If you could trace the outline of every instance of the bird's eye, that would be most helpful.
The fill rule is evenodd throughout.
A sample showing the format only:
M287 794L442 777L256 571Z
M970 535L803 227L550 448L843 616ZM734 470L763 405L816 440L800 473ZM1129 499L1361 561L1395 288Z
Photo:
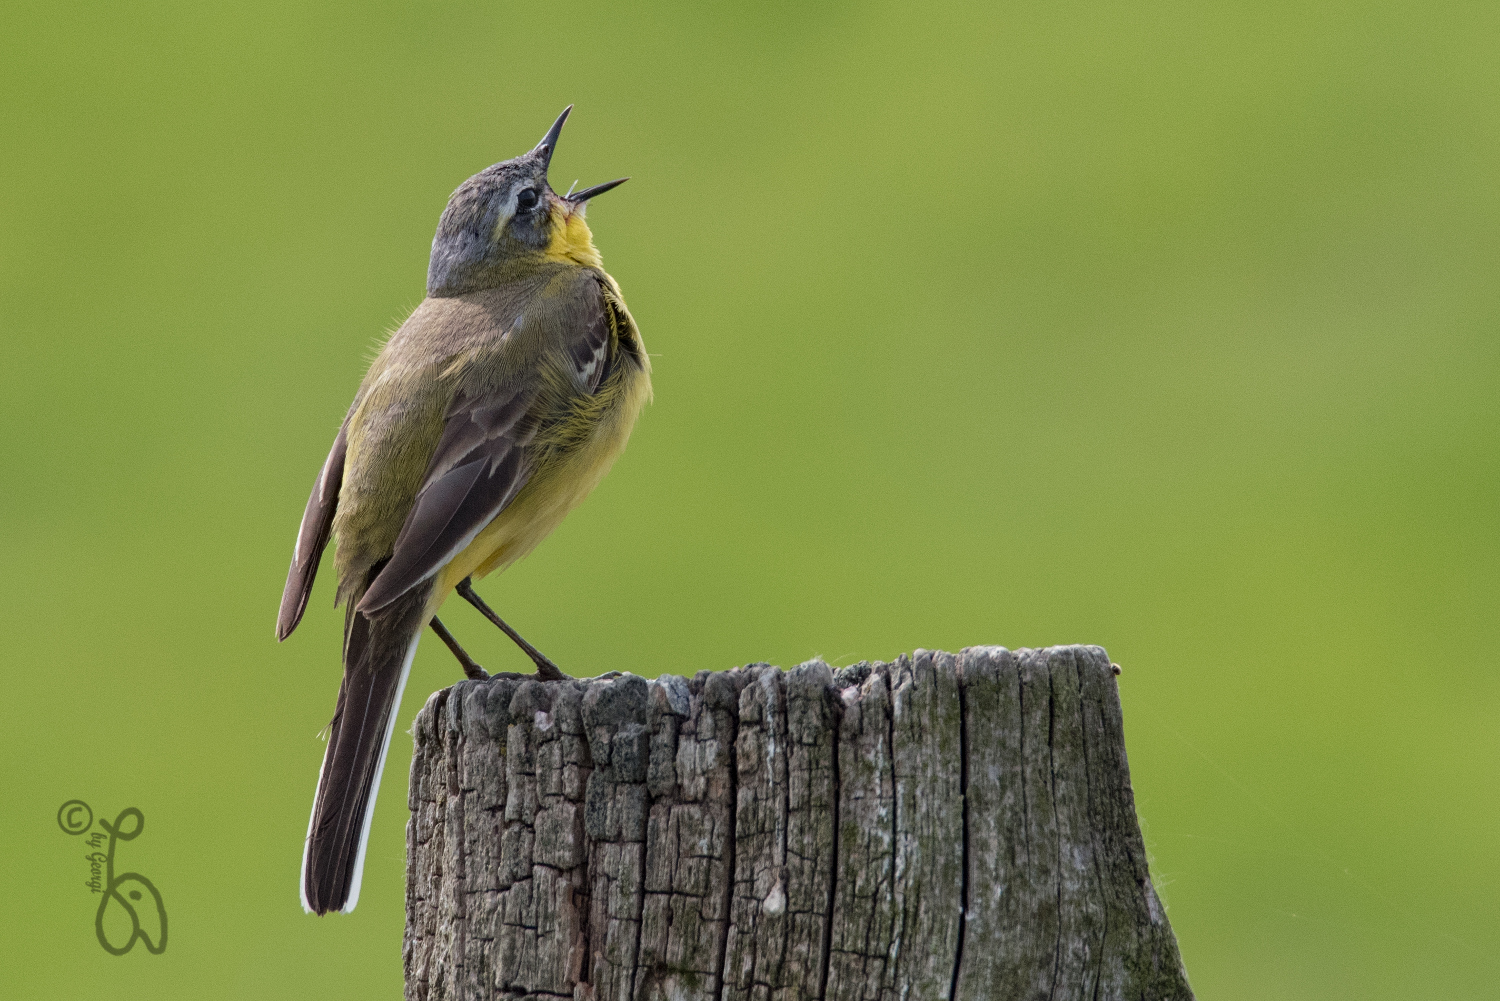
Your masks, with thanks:
M534 189L523 189L518 193L516 203L519 211L528 211L536 206L539 197Z

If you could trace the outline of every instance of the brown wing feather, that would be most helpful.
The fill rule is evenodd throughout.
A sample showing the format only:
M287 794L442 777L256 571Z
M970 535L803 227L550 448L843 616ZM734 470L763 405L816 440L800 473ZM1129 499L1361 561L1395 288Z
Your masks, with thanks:
M567 346L568 357L573 364L573 375L578 386L585 394L593 395L603 380L608 364L611 342L612 322L601 297L590 296L590 308L586 320L576 336ZM599 288L595 283L591 289L595 291Z
M529 478L535 462L527 449L535 430L525 418L535 390L522 390L505 399L477 401L460 399L450 411L421 489L397 539L392 556L358 604L360 612L375 614L441 568L508 504Z
M277 640L284 640L295 628L304 614L323 551L329 541L343 475L347 449L348 417L336 436L331 450L315 482L301 524L278 615Z

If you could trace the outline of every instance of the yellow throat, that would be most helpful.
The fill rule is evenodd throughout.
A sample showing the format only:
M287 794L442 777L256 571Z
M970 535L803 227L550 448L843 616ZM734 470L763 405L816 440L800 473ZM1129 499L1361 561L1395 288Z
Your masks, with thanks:
M548 260L565 261L596 268L602 268L602 258L592 242L591 233L584 219L583 205L573 207L555 203L551 206L552 234L545 256Z

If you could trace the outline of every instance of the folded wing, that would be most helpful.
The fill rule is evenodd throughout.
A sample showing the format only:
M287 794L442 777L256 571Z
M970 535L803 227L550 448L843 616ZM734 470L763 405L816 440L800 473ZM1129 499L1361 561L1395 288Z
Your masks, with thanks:
M395 543L394 554L359 602L359 611L373 615L434 574L460 552L508 505L530 477L535 460L526 450L536 432L535 422L526 419L536 389L520 386L503 399L474 400L460 397L449 411L442 436L432 458L424 483Z
M395 543L393 555L358 603L359 611L373 615L433 575L467 547L484 528L510 504L532 475L537 459L532 443L567 411L551 399L550 382L540 371L514 381L509 389L480 396L460 392L445 417L445 426L414 504ZM598 282L591 277L565 307L544 316L528 315L527 322L552 324L548 339L552 353L538 362L560 368L574 396L594 394L606 374L616 342L613 320Z

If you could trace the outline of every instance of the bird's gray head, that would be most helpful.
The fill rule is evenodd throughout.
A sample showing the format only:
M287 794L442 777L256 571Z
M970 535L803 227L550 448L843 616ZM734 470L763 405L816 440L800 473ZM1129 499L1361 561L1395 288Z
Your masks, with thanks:
M466 180L451 197L441 217L433 243L427 282L429 296L450 296L489 287L504 279L508 266L544 258L570 259L597 265L597 259L583 215L587 200L624 182L625 177L564 196L557 195L548 184L547 170L565 121L573 108L566 108L534 149L519 157L493 165Z

